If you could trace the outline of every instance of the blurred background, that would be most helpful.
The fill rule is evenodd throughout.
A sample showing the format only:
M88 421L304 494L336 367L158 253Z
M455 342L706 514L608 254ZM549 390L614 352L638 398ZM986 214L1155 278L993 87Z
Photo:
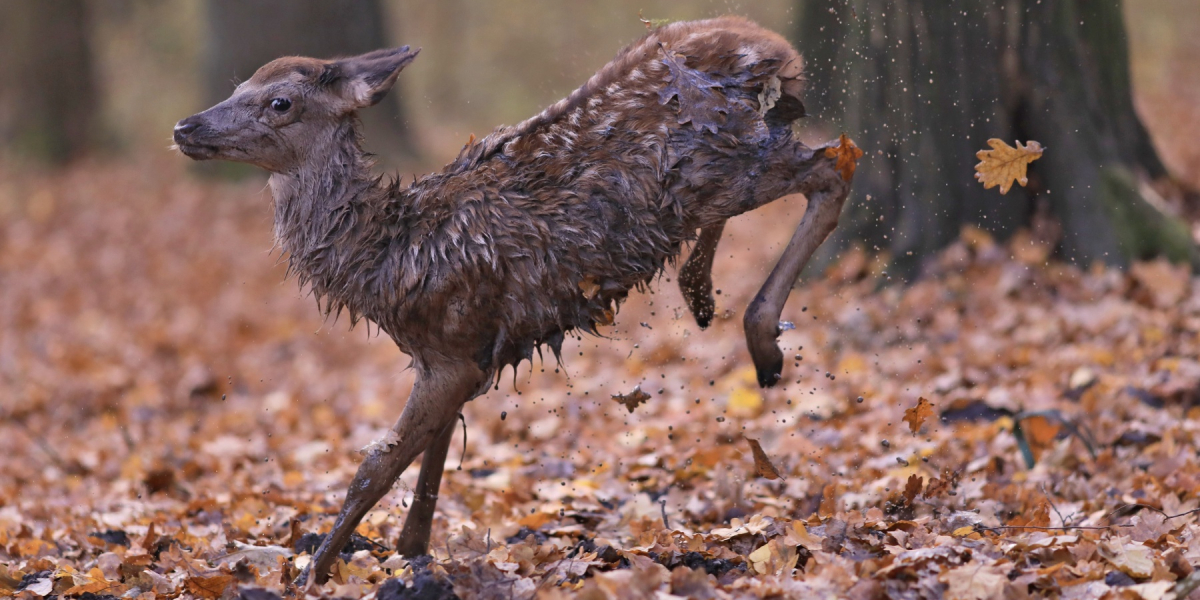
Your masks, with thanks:
M962 224L975 224L1006 239L1019 229L1031 229L1054 245L1058 256L1085 266L1096 260L1120 265L1161 254L1199 266L1191 224L1197 216L1194 190L1200 186L1200 146L1193 138L1200 122L1200 5L1190 0L1081 1L933 2L922 0L733 0L569 2L538 0L496 3L453 0L431 3L400 0L161 0L4 0L0 2L0 154L7 163L53 170L80 160L127 163L167 159L172 124L220 100L260 65L280 55L339 56L402 43L425 48L383 106L365 112L367 145L381 157L380 171L412 173L435 168L455 155L465 140L527 117L572 90L651 23L740 13L788 36L810 61L809 137L816 140L847 130L870 153L855 193L873 201L853 203L837 239L827 247L822 264L854 244L882 252L895 273L911 280L927 257L958 237ZM971 167L988 137L1036 139L1052 149L1034 168L1031 185L999 200L973 181ZM192 174L263 177L249 169L212 164ZM15 211L21 199L0 192L0 211Z

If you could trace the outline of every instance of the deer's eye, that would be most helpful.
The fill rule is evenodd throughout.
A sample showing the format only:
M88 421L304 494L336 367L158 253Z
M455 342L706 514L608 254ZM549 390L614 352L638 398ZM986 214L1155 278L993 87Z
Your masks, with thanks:
M287 98L278 97L271 100L270 102L270 106L274 111L282 113L290 109L293 103Z

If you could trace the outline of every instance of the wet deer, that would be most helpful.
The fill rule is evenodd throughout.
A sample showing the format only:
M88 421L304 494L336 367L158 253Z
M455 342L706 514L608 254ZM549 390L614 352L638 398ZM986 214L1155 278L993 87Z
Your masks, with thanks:
M303 575L322 582L354 528L418 455L424 453L413 503L397 543L399 553L412 556L427 552L435 501L456 419L464 403L485 393L505 366L516 366L546 345L557 355L566 334L606 326L629 291L649 285L689 242L695 244L678 277L686 302L701 328L713 319L711 267L725 220L790 194L805 193L809 204L781 258L744 314L745 334L761 386L771 386L780 378L783 356L776 342L782 308L804 265L835 226L850 187L849 174L838 170L834 143L811 149L793 138L792 122L804 115L802 57L781 37L741 18L667 24L631 44L573 93L530 119L468 143L451 164L406 186L371 175L371 160L361 149L357 112L379 102L419 51L405 47L332 60L285 56L264 66L224 101L175 125L177 148L194 160L219 159L250 163L270 171L276 237L300 281L310 288L324 314L346 311L353 321L368 319L412 357L417 379L399 419L385 437L368 448L333 528Z

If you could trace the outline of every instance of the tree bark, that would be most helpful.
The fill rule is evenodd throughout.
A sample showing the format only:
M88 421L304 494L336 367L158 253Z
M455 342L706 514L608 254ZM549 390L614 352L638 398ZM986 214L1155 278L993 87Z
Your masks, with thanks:
M0 2L0 145L17 155L52 163L62 163L83 153L95 141L94 120L98 101L92 68L85 3L74 0L39 0L35 2L4 0Z
M262 65L280 56L295 55L329 58L359 54L392 45L386 32L381 0L207 0L208 37L205 54L205 86L208 104L214 104L228 97L238 82L248 79ZM405 118L401 80L381 104L361 112L367 147L375 152L404 160L413 160L419 155L412 131Z
M808 57L810 79L815 118L819 125L848 132L866 152L843 223L824 250L826 262L853 242L891 255L893 276L914 277L927 257L957 238L963 225L974 224L1004 239L1042 215L1051 215L1062 225L1057 254L1084 267L1097 260L1116 265L1160 254L1200 266L1200 259L1185 225L1148 204L1138 191L1137 179L1166 174L1148 135L1134 111L1130 86L1127 43L1119 0L805 0L801 6L796 46ZM1031 165L1029 187L1014 187L1006 196L984 188L974 178L975 153L993 136L1007 141L1036 139L1048 149L1041 160Z

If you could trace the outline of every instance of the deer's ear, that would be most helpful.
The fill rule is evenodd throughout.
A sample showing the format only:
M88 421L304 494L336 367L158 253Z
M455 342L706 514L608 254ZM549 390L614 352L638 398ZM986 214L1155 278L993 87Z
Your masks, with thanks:
M400 71L416 57L420 49L410 50L409 45L398 48L378 50L365 54L328 63L318 81L325 85L335 86L344 97L356 108L362 108L374 105L381 101L394 84Z

